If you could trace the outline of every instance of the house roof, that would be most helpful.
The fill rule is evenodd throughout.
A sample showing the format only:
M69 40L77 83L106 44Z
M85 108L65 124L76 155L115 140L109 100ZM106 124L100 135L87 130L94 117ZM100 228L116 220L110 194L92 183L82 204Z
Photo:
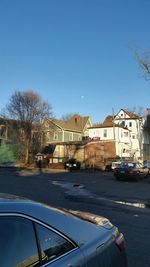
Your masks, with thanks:
M139 119L142 118L138 115L132 112L128 111L124 109L120 109L123 111L131 118L129 119ZM113 116L116 117L118 115L117 113L117 115ZM118 114L119 112L120 112L119 110ZM123 119L122 117L121 119Z
M117 124L112 121L109 121L105 120L104 122L100 124L96 124L91 127L89 127L89 129L98 128L102 128L117 127L122 128L128 130L127 127L123 127L122 125Z
M113 122L113 116L111 115L109 115L105 118L104 123L107 122Z
M89 127L89 129L100 128L117 127L129 130L126 125L125 128L123 125L115 123L116 122L113 122L115 118L119 113L120 111L115 115L113 117L112 115L108 115L105 119L103 123L93 125L92 127ZM138 115L132 112L128 111L124 109L120 109L123 111L131 118L125 118L128 119L139 119L142 118ZM118 118L122 120L124 118Z
M48 120L64 130L72 131L81 132L83 131L90 117L88 116L82 117L78 115L75 115L70 118L70 119L66 121L53 119L48 119Z
M104 128L113 127L117 127L122 128L128 130L128 129L125 125L125 128L123 125L115 123L114 121L113 123L114 116L110 115L106 117L103 123L93 125L92 127L89 127L89 129L98 128Z

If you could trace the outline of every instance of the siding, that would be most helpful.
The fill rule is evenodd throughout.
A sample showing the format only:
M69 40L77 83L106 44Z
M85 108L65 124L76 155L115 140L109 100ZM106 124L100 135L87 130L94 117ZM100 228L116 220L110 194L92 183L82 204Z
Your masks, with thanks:
M75 141L80 141L82 139L81 134L76 133L72 132L69 132L65 131L64 134L64 142Z

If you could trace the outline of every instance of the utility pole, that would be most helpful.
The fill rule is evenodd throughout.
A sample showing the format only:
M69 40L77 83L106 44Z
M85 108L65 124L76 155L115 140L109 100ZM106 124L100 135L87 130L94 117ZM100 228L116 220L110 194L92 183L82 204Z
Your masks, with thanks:
M114 117L114 108L112 108L112 112L113 120L113 135L115 141L115 130Z

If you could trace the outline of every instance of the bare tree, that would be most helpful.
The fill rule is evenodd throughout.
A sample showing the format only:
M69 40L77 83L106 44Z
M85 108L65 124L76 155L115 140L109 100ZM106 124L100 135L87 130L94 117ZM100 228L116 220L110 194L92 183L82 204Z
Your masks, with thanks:
M69 113L62 115L60 119L64 121L67 121L73 117L73 116L78 115L80 116L79 113Z
M42 100L41 96L35 92L31 90L29 91L15 91L14 95L13 93L8 104L6 107L6 110L8 114L9 118L16 120L20 123L20 125L22 132L23 136L23 140L25 144L25 149L24 153L25 157L25 163L29 163L29 152L31 147L32 139L32 132L36 123L40 123L45 117L49 117L52 113L52 109L49 103Z
M146 109L145 111L144 107L140 106L135 106L131 107L128 107L124 109L135 114L136 115L138 115L140 117L144 117L145 119L146 115Z
M144 53L138 54L140 53L136 50L138 49L132 49L134 55L139 65L142 70L144 79L146 80L150 80L150 49L145 50Z

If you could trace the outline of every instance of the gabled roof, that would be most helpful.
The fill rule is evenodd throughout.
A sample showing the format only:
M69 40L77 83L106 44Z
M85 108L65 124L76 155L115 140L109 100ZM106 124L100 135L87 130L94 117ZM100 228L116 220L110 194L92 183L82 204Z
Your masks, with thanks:
M89 129L98 128L104 128L113 127L117 127L129 130L126 128L128 127L125 127L119 124L113 122L113 116L110 115L106 117L103 123L93 125L92 127L89 127Z
M104 123L107 122L113 122L113 116L111 115L109 115L105 118Z
M50 122L54 124L64 130L70 131L83 132L84 129L87 123L90 118L89 116L82 117L78 115L75 115L70 118L70 119L66 121L54 119L46 119Z
M123 127L122 125L117 124L112 121L104 121L104 122L100 124L96 124L91 127L88 128L91 129L98 128L102 128L117 127L122 128L128 130L127 127Z
M128 111L124 109L122 109L117 113L118 114L113 117L116 117L118 115L121 110L125 112L130 118L131 119L138 119L142 118L138 115L132 112ZM121 119L123 119L122 117Z

